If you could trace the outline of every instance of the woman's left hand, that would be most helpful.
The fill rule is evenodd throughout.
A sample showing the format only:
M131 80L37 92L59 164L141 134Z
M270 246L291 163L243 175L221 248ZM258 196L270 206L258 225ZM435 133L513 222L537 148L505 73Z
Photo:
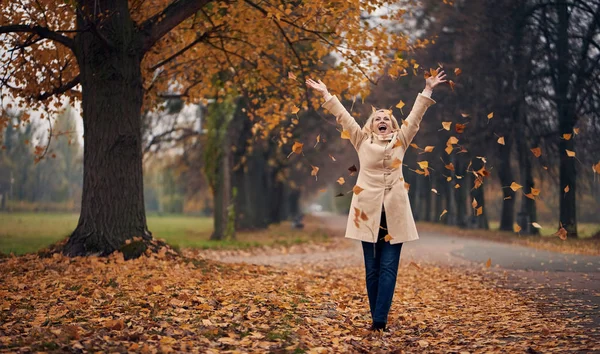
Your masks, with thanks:
M445 80L446 76L446 75L442 69L443 68L438 68L438 74L434 76L431 76L426 79L426 89L431 90L438 85L442 83L444 83L448 80Z

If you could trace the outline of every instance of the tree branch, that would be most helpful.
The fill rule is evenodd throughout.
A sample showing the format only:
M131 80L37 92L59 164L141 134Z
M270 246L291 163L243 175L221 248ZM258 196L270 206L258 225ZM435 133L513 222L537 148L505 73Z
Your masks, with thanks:
M217 28L212 29L197 36L197 38L193 41L180 50L169 57L161 61L150 68L151 71L155 70L164 65L170 62L187 51L188 50L193 47L207 38L209 34L218 29Z
M35 97L35 99L42 101L47 99L55 95L61 94L66 92L68 91L80 83L80 77L79 75L69 82L49 92L45 92L40 94Z
M147 52L157 41L186 19L198 11L212 0L173 0L164 10L153 16L138 26L138 30L144 35L143 46L143 53Z
M70 38L62 35L45 27L40 26L18 25L9 25L5 26L0 26L0 34L9 33L33 33L39 35L40 37L48 39L61 44L68 48L73 49L74 45L73 40Z

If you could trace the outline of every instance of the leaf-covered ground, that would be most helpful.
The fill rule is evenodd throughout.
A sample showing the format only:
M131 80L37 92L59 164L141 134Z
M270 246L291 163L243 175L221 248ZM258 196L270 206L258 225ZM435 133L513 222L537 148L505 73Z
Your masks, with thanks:
M175 256L170 251L126 262L118 254L105 258L88 257L71 259L58 256L42 259L32 255L0 260L0 351L5 352L157 352L423 352L552 352L600 350L595 334L580 327L580 320L550 312L542 314L534 298L495 285L491 272L413 264L400 269L395 300L390 317L390 332L375 335L365 329L370 325L363 280L363 269L359 267L338 268L306 266L293 269L239 264L225 264L194 257L192 252L185 252L186 257Z

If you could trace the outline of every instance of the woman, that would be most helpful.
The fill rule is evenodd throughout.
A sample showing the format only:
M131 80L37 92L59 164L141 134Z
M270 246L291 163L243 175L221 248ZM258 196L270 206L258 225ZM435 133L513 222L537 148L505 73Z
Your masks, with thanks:
M418 130L423 116L428 107L436 103L431 98L432 91L437 85L446 82L444 72L440 70L437 75L427 78L425 88L418 96L412 110L401 127L390 110L382 109L374 110L362 129L336 97L331 95L322 81L306 80L306 85L322 94L325 101L323 107L333 114L336 119L349 134L351 142L359 156L360 170L353 196L345 237L362 241L366 275L366 284L372 320L371 330L385 330L394 292L401 250L403 242L419 239L417 233L401 168L405 152Z

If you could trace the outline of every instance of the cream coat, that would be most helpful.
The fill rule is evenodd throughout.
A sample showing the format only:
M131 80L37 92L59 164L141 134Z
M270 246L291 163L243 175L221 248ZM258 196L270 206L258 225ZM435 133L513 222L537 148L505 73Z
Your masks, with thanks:
M434 100L423 95L419 94L411 111L406 120L393 135L391 141L381 140L369 133L370 129L362 129L335 96L330 99L322 106L334 115L343 128L350 133L350 141L357 151L360 164L360 168L356 185L364 190L358 194L353 193L349 218L348 219L345 237L370 242L376 242L380 224L380 218L383 204L385 209L388 232L392 237L390 243L395 244L419 239L411 209L408 194L404 181L402 169L392 165L396 159L403 161L406 149L410 144L417 132L423 116L428 107L435 104ZM355 213L357 209L365 213L369 220L359 219L357 228Z

